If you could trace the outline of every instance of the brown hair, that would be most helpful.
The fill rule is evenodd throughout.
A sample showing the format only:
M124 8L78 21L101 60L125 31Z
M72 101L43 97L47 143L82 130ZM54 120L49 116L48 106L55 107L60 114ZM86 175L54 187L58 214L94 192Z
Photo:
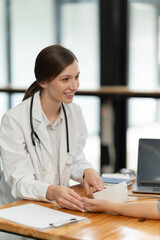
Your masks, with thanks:
M37 91L42 89L39 83L43 81L45 81L49 82L56 78L63 70L75 60L77 60L76 56L68 49L60 45L51 45L41 50L36 59L34 71L36 79L30 86L25 93L23 100L24 100L34 95Z

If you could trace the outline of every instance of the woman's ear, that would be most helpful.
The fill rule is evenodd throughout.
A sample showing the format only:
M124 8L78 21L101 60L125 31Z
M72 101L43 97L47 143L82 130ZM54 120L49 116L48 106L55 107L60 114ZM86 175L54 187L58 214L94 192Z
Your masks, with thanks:
M42 81L39 83L40 87L45 88L46 88L47 84L47 82L46 81Z

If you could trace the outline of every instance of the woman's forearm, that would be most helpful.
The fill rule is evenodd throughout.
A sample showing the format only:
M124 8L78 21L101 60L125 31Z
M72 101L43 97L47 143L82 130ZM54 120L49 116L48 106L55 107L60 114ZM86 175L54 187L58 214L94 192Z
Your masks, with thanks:
M144 201L142 202L132 202L121 204L111 204L111 211L117 213L121 215L133 217L145 218L150 219L160 219L160 214L158 208L158 202L156 201Z

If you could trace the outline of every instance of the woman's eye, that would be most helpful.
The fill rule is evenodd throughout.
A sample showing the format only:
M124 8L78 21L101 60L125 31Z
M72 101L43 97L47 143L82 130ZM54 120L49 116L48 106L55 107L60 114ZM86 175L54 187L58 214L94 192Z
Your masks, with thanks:
M62 81L68 81L69 79L70 78L66 78L62 79Z
M75 77L77 78L75 79L79 79L79 75Z

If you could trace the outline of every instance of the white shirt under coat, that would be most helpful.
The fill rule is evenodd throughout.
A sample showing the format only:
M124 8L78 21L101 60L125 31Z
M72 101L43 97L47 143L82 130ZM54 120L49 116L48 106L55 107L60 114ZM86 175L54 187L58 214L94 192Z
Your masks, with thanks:
M59 156L60 138L60 126L62 123L62 121L65 121L64 116L62 114L62 108L61 106L60 112L56 120L53 125L50 121L49 121L47 117L43 111L42 109L42 115L48 132L50 139L52 148L53 156L53 160L52 158L53 164L56 168L54 184L56 185L60 185L59 162Z
M38 91L34 96L32 115L33 113L33 124L35 132L38 134L41 142L41 153L43 160L41 165L31 140L30 115L30 106L31 98L29 98L7 112L4 115L2 119L0 131L0 146L4 177L1 178L0 192L2 188L4 202L9 202L19 198L47 201L46 194L48 186L55 183L57 167L54 163L53 158L53 150L52 145L43 116L39 93ZM86 126L82 114L81 109L75 102L70 104L64 104L68 121L70 153L67 153L66 138L66 129L63 110L62 112L62 120L60 124L59 143L59 174L60 172L59 180L61 185L68 186L70 178L79 182L83 181L83 174L85 169L92 168L91 164L86 161L83 151L87 136ZM43 172L42 169L42 164L43 166Z

